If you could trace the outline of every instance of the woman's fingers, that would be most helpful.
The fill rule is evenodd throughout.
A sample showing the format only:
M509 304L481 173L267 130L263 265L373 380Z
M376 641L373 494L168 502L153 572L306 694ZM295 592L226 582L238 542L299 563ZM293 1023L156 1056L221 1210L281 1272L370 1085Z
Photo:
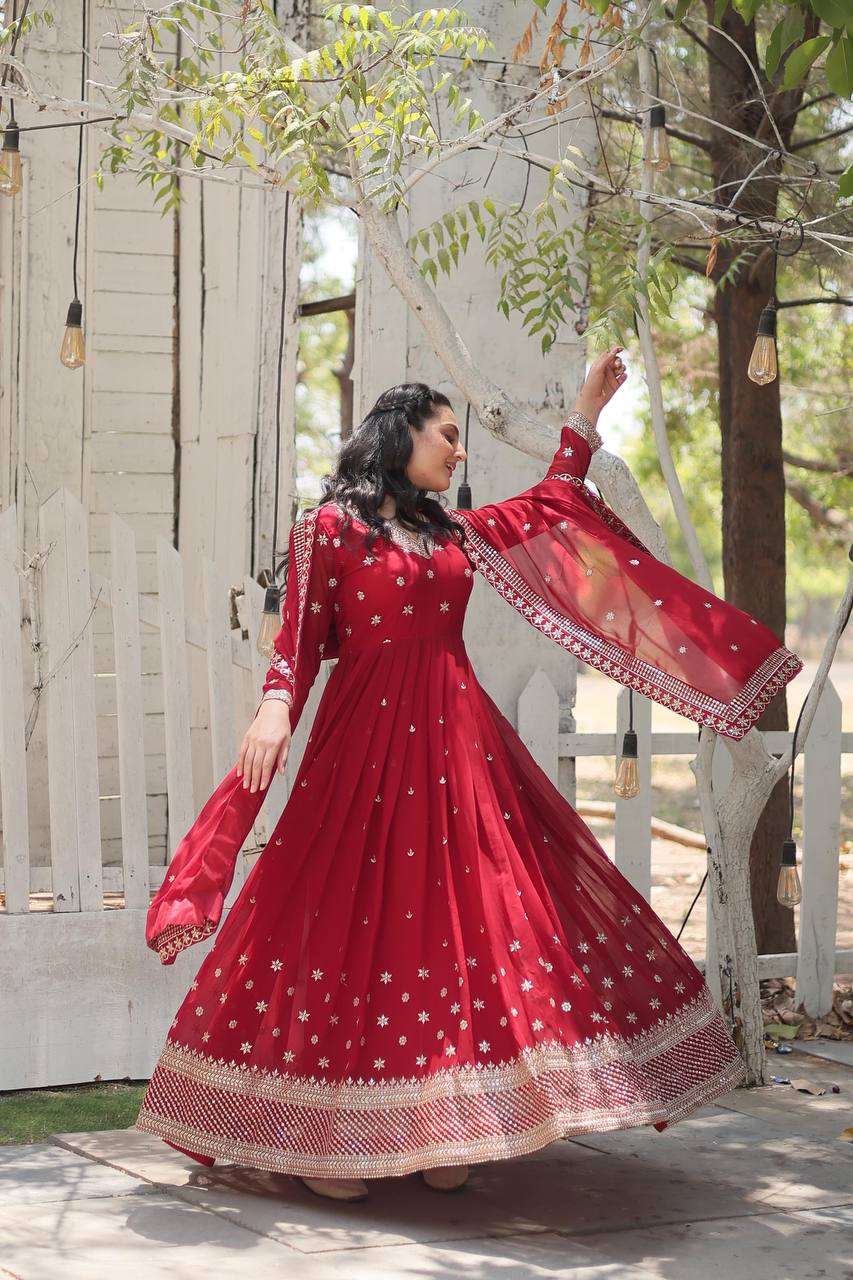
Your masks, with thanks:
M249 742L248 732L243 738L236 763L236 773L237 777L242 777L244 769L245 759Z

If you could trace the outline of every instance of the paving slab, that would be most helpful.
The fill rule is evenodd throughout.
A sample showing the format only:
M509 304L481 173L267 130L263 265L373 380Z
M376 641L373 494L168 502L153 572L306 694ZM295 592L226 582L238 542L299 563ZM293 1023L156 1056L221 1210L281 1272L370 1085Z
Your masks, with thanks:
M718 1101L720 1106L760 1120L768 1127L784 1133L798 1133L806 1137L837 1143L842 1130L853 1125L853 1067L803 1051L786 1055L768 1054L768 1061L773 1074L791 1079L803 1077L826 1087L825 1095L811 1095L783 1085L734 1090ZM834 1095L832 1085L838 1085L840 1092Z
M329 1280L329 1272L302 1256L298 1272L291 1269L295 1254L282 1245L176 1198L156 1194L143 1197L106 1197L72 1201L53 1201L0 1209L0 1276L17 1280L149 1280L197 1280L206 1273L221 1280Z
M851 1247L853 1219L850 1207L798 1213L780 1212L754 1215L747 1218L710 1220L693 1223L663 1224L584 1238L601 1249L609 1264L622 1264L622 1275L633 1276L635 1269L648 1270L659 1280L718 1280L723 1276L736 1280L849 1280L853 1273L853 1251Z
M573 1239L549 1233L532 1237L507 1237L501 1240L476 1241L414 1246L407 1249L381 1248L323 1255L322 1262L327 1269L327 1280L372 1280L376 1277L387 1277L391 1280L521 1280L660 1280L656 1266L630 1265L609 1252L606 1241Z
M129 1195L150 1195L153 1190L150 1184L115 1167L111 1168L68 1150L64 1150L51 1143L35 1143L17 1146L0 1146L0 1205L5 1206Z
M803 1053L822 1058L848 1067L853 1068L853 1040L840 1041L822 1040L812 1040L802 1041L794 1039L787 1041L796 1053ZM788 1057L789 1059L794 1055L777 1055L773 1053L769 1055L772 1059Z

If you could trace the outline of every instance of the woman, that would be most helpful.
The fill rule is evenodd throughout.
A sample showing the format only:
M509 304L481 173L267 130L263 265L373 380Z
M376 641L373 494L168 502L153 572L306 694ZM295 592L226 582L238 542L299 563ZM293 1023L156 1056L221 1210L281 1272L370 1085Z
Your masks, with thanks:
M450 402L420 383L385 392L347 443L320 502L291 529L284 618L260 704L235 763L179 846L149 911L146 938L163 963L216 930L237 857L276 768L283 772L290 741L321 660L335 657L286 807L179 1009L143 1100L136 1126L210 1165L216 1157L297 1176L319 1195L362 1200L369 1178L418 1172L436 1189L461 1187L470 1164L535 1151L561 1136L650 1124L660 1130L739 1084L744 1066L700 972L538 766L477 680L461 634L475 569L530 623L584 661L717 732L740 738L802 664L769 629L658 561L584 482L601 409L626 378L618 347L595 360L544 480L516 497L471 511L445 509L437 499L465 454Z

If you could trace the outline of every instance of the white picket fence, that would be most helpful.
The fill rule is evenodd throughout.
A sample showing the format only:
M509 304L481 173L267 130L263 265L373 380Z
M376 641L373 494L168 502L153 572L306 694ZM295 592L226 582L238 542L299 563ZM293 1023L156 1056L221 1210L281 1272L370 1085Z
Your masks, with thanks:
M58 488L40 508L40 565L37 584L42 689L39 716L45 716L50 849L32 847L27 742L31 678L24 668L21 576L15 508L0 513L0 759L4 911L0 911L0 1089L44 1086L92 1079L145 1078L150 1072L169 1023L210 940L165 968L144 945L145 912L166 868L152 864L146 781L146 740L141 628L157 630L161 655L169 858L201 806L193 795L189 663L192 649L205 654L209 703L209 746L215 783L234 763L238 733L252 717L267 663L255 648L264 592L249 576L243 581L241 628L232 628L228 582L210 560L196 568L204 574L205 621L186 617L183 574L194 570L163 537L156 542L157 595L139 593L134 532L121 518L111 516L109 579L91 570L86 512L71 492ZM833 974L853 971L853 951L836 951L841 755L853 749L853 734L842 734L840 699L829 685L799 766L804 770L803 892L799 954L761 957L761 976L797 975L798 996L813 1014L829 1010ZM574 801L574 761L580 756L614 757L627 719L627 690L621 691L615 734L578 734L545 673L536 669L518 702L518 732L546 773ZM615 800L615 862L647 900L651 894L651 757L695 753L696 732L650 733L651 703L635 694L634 707L643 789L634 800ZM116 798L100 793L95 681L115 680L114 726L100 753L118 756L120 840L102 843L102 810ZM247 839L226 904L229 908L284 804L298 761L302 727L309 724L324 681L321 677L305 711L285 779L275 778L254 832ZM99 607L110 611L114 641L114 670L95 672L92 618ZM766 733L771 752L790 751L790 734ZM719 782L730 764L727 751L715 752ZM706 955L714 954L710 928Z
M831 1008L834 975L853 973L853 949L837 949L842 755L853 751L853 733L842 731L842 703L833 683L827 682L803 752L797 756L798 777L802 777L802 838L798 846L803 895L799 909L798 952L759 955L759 978L796 976L796 998L813 1017L828 1012ZM577 758L593 756L616 757L628 719L628 689L620 690L617 700L617 721L615 733L576 733L570 716L562 716L558 697L548 677L540 670L531 678L519 701L518 732L538 763L574 804L574 763ZM628 801L615 796L615 864L647 900L651 900L652 791L651 762L654 756L694 756L697 748L697 732L651 732L651 701L634 693L633 723L637 733L641 791ZM705 959L696 961L720 1001L712 911L707 911ZM722 791L731 776L731 757L722 743L714 753L713 774L715 788ZM771 754L791 756L792 731L761 731Z

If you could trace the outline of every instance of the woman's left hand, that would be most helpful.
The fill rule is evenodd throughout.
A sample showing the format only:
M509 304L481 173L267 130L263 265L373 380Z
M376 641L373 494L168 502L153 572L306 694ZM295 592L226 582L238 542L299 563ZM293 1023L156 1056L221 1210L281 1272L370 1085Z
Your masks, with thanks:
M592 364L573 408L585 415L595 425L600 412L627 378L627 372L619 354L624 348L615 346L598 356Z

